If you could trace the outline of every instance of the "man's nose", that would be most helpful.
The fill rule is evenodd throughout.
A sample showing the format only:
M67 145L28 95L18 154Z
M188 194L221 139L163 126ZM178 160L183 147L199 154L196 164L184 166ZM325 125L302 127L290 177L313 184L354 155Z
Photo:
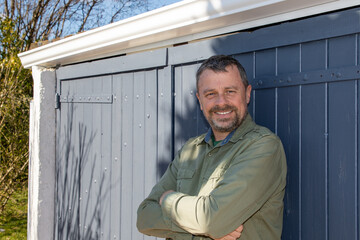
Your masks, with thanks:
M219 105L223 105L227 103L227 102L226 98L224 94L218 94L218 96L216 100L216 104Z

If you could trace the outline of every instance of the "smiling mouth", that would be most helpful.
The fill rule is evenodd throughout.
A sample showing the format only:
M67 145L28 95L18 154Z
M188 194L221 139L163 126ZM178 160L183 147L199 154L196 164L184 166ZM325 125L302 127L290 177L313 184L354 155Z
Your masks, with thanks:
M223 112L215 112L215 113L220 115L224 115L228 114L232 112L232 109L231 111Z

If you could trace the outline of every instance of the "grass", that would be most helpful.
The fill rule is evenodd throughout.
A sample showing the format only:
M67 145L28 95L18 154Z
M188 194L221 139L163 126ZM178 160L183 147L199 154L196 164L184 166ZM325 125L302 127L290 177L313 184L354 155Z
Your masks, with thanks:
M5 208L5 210L0 217L0 240L27 240L27 201L28 197L26 188L19 190L15 192L9 200Z

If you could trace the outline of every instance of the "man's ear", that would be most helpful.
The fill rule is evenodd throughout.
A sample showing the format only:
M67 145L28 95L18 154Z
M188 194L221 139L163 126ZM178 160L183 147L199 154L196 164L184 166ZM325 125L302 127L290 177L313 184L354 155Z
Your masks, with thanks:
M203 110L203 109L200 99L198 92L196 92L196 96L198 100L200 107L201 110Z
M246 101L248 105L249 103L251 98L251 94L252 86L250 85L248 85L246 89Z

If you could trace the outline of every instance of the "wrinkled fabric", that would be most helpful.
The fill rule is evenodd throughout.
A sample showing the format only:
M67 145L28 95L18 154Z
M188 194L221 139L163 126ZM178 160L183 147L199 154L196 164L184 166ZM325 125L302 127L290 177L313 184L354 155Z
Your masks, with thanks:
M243 224L244 228L240 240L255 240L259 239L274 240L281 239L283 213L283 200L286 182L286 161L283 147L279 138L266 128L256 125L249 114L239 128L220 144L214 147L209 133L188 140L178 153L159 182L155 185L148 197L141 203L138 209L137 228L144 234L176 240L184 240L191 239L202 240L222 237L230 233ZM176 191L165 197L161 206L158 203L160 197L167 189Z

